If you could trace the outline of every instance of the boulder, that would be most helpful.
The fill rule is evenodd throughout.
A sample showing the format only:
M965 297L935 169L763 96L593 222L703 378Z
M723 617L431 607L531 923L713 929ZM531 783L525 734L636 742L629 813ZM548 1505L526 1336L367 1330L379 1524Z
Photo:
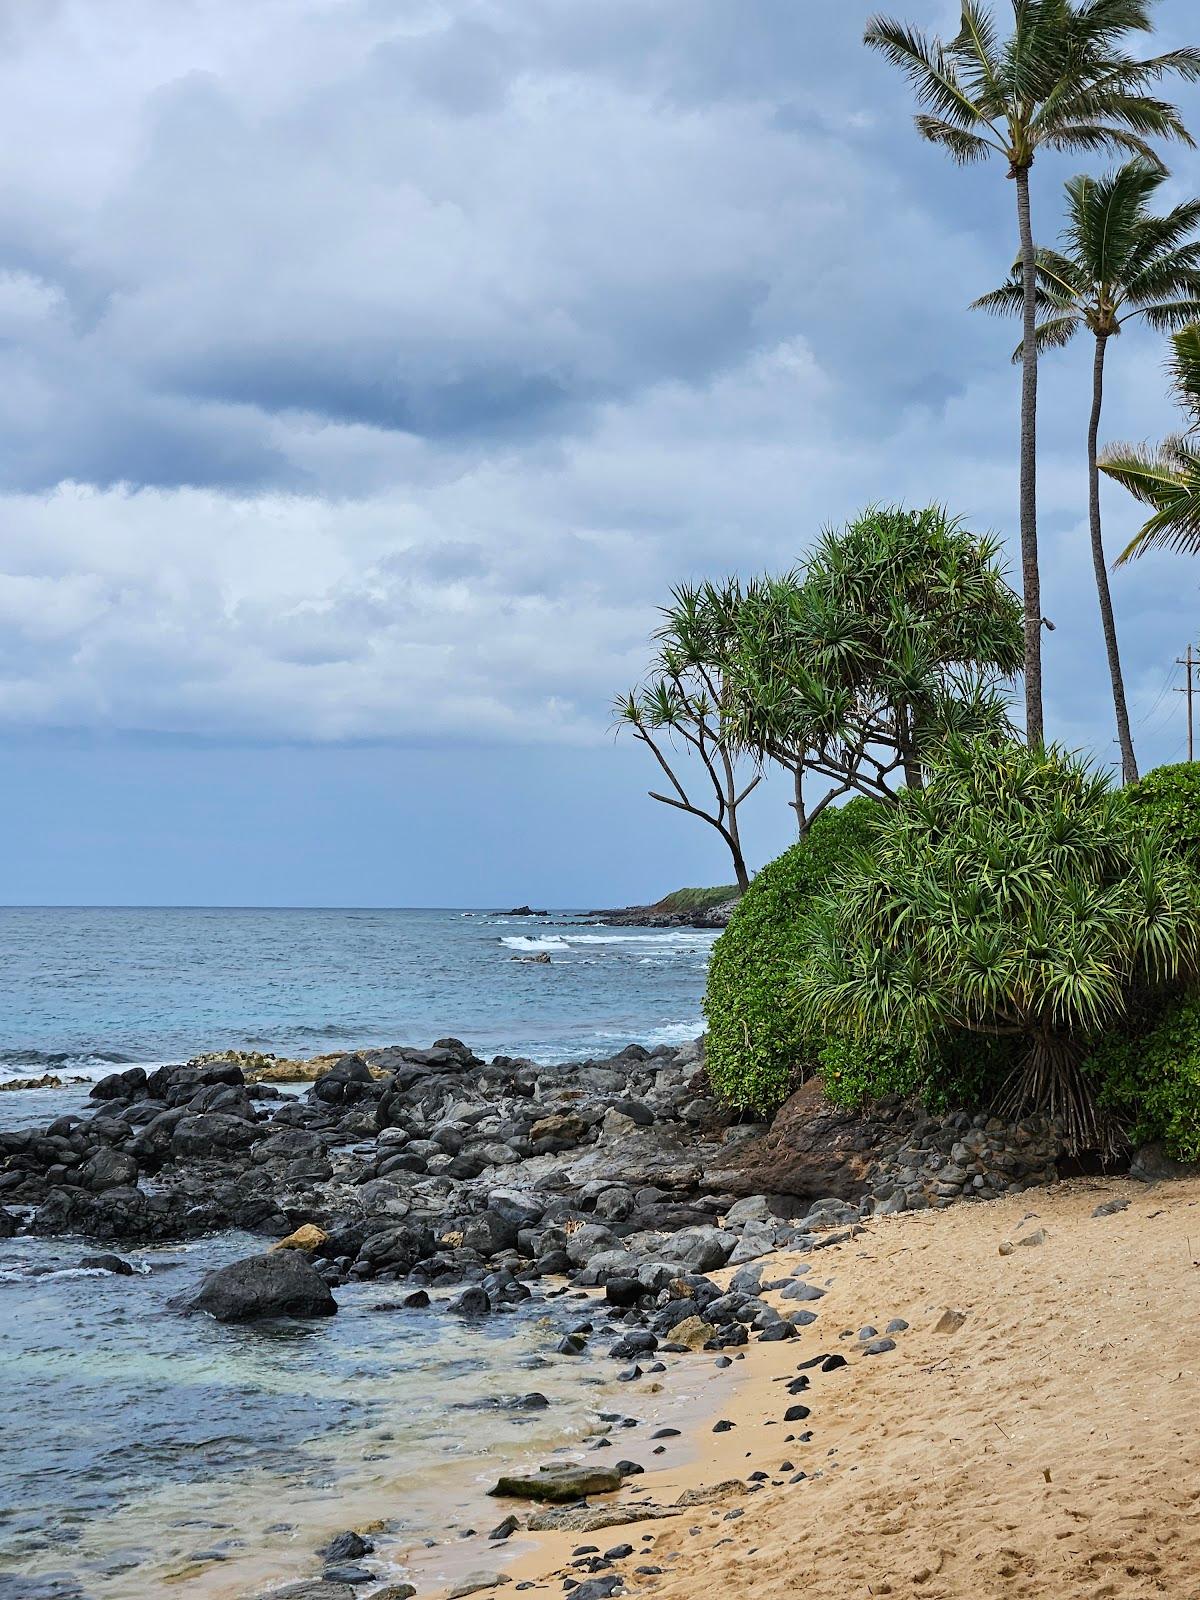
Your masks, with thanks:
M1170 1157L1162 1143L1151 1143L1137 1149L1131 1161L1129 1172L1130 1177L1143 1182L1152 1183L1186 1177L1194 1177L1200 1174L1200 1165L1182 1162Z
M367 1062L358 1054L349 1054L340 1058L327 1073L316 1080L312 1092L314 1098L328 1105L351 1105L363 1098L364 1094L373 1090L375 1080Z
M877 1155L895 1142L904 1124L900 1110L878 1109L867 1115L826 1104L819 1079L806 1082L781 1108L768 1130L738 1141L714 1156L704 1175L710 1189L726 1191L740 1197L781 1196L805 1198L830 1197L845 1201L858 1201L869 1189L869 1177Z
M515 1498L553 1503L562 1503L581 1499L591 1494L612 1493L621 1487L622 1479L617 1470L564 1464L543 1466L537 1473L503 1475L489 1492L493 1496Z
M692 1315L668 1330L670 1343L685 1345L689 1349L695 1351L702 1350L708 1342L716 1337L715 1327L698 1316Z
M133 1276L135 1270L131 1264L113 1253L82 1257L78 1264L80 1268L103 1271L118 1276Z
M147 1079L146 1069L139 1067L132 1067L122 1071L108 1075L94 1084L90 1092L90 1098L98 1100L129 1100L146 1091Z
M684 1230L665 1240L658 1248L658 1256L667 1261L678 1262L692 1272L703 1273L719 1268L727 1261L738 1241L736 1235L714 1227L703 1227Z
M432 1239L428 1229L421 1223L403 1223L372 1232L364 1241L358 1256L365 1264L377 1270L385 1265L405 1274L432 1250Z
M95 1151L82 1163L76 1175L80 1185L97 1192L117 1187L128 1187L136 1184L139 1169L137 1160L131 1155L112 1149L104 1148Z
M323 1580L308 1580L286 1586L285 1588L269 1591L259 1596L257 1600L355 1600L355 1589L346 1583Z
M171 1136L171 1152L176 1159L207 1159L247 1149L259 1136L256 1124L226 1113L212 1112L185 1116L175 1126Z
M273 1251L289 1249L302 1251L310 1254L319 1251L329 1240L329 1234L319 1227L310 1223L301 1226L272 1246Z
M239 1322L276 1317L317 1317L335 1314L338 1308L329 1288L301 1253L290 1250L250 1257L209 1273L196 1293L176 1303L178 1309L191 1312L204 1312L221 1322Z

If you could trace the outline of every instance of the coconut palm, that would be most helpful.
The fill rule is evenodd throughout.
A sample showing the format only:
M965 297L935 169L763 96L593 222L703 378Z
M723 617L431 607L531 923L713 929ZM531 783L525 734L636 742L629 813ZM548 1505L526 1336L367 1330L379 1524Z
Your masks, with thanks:
M1137 157L1103 178L1077 176L1066 185L1068 222L1064 231L1065 253L1037 251L1037 304L1046 315L1036 328L1038 350L1067 344L1082 327L1090 331L1094 340L1092 399L1088 436L1089 514L1092 555L1111 682L1124 782L1137 782L1138 774L1129 721L1103 541L1099 490L1098 439L1103 404L1106 354L1110 340L1129 322L1141 317L1153 328L1169 332L1200 320L1200 245L1192 236L1200 225L1200 200L1186 201L1164 216L1151 215L1148 205L1166 178L1162 169ZM974 302L975 307L997 313L1022 313L1024 301L1022 271L1020 262L1002 288ZM1020 361L1023 346L1017 349L1013 360Z
M1012 0L1013 32L1001 42L991 10L979 0L962 0L960 32L947 42L880 15L869 21L864 40L906 73L924 110L914 119L919 132L964 165L1000 155L1015 186L1024 283L1020 474L1020 519L1025 638L1025 683L1027 738L1032 745L1042 743L1041 609L1036 516L1036 421L1037 369L1035 255L1030 209L1029 173L1039 150L1123 150L1158 163L1147 138L1174 138L1192 143L1176 108L1146 91L1169 73L1200 77L1200 49L1182 49L1140 60L1126 53L1123 42L1132 34L1150 32L1153 0Z
M1124 444L1108 447L1100 459L1100 469L1129 490L1138 500L1152 507L1155 513L1118 557L1118 566L1152 548L1166 548L1189 554L1200 554L1200 327L1193 325L1173 335L1170 367L1175 394L1190 420L1189 432L1170 437L1157 448Z

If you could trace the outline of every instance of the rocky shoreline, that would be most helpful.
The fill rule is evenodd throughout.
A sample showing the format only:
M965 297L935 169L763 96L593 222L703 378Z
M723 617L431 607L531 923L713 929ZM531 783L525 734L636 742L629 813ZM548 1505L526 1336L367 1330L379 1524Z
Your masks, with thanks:
M620 908L600 909L589 912L588 917L606 926L621 927L684 928L720 930L726 928L737 903L735 898L706 909L671 909L660 903Z
M546 1304L551 1352L568 1360L604 1351L622 1382L636 1384L702 1352L726 1367L752 1339L769 1345L796 1339L814 1320L825 1291L810 1274L821 1253L858 1237L868 1219L1018 1193L1057 1178L1059 1147L1052 1127L957 1114L937 1119L899 1102L854 1115L827 1107L813 1084L799 1090L770 1127L739 1122L706 1093L701 1042L550 1067L503 1056L486 1063L449 1037L426 1049L395 1047L340 1056L298 1099L270 1083L251 1083L238 1060L206 1058L184 1065L119 1071L93 1086L91 1115L58 1117L38 1131L0 1134L0 1236L76 1237L114 1248L187 1239L233 1227L263 1236L263 1253L212 1273L176 1304L224 1320L335 1314L339 1285L374 1280L399 1294L377 1309L435 1307L469 1321L500 1316L535 1297ZM621 1459L582 1478L516 1472L498 1489L507 1500L567 1501L569 1513L508 1514L497 1527L496 1543L521 1528L587 1531L623 1520L587 1503L590 1494L612 1494L639 1466ZM298 1600L340 1600L380 1576L359 1561L328 1558L317 1582L282 1592ZM863 1355L887 1354L900 1330L883 1327L860 1341ZM88 1264L122 1271L120 1255L92 1255ZM374 1592L397 1600L404 1585Z

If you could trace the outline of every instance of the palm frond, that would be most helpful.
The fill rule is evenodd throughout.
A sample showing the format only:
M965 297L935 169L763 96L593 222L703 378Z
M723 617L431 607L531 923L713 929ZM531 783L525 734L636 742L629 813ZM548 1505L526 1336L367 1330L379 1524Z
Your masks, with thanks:
M895 19L877 15L869 20L864 33L864 43L878 51L907 76L920 102L929 107L936 116L963 130L970 130L987 121L982 109L964 89L957 77L953 63L941 42Z
M1172 333L1194 323L1200 322L1200 282L1197 282L1197 298L1174 301L1160 301L1144 306L1132 314L1141 317L1153 330L1164 333Z
M1172 438L1156 450L1146 446L1114 445L1104 452L1100 462L1101 471L1127 489L1136 499L1154 508L1154 514L1121 553L1116 564L1121 566L1153 549L1166 549L1188 554L1200 554L1200 454L1192 442L1183 437Z
M925 114L917 114L912 121L925 140L948 150L953 160L961 166L983 161L996 152L997 147L985 138L957 127L945 119Z
M1064 348L1072 341L1080 326L1079 315L1072 315L1059 317L1039 324L1036 329L1036 342L1039 355L1050 349ZM1021 365L1024 357L1024 345L1023 340L1013 351L1010 362L1014 365Z

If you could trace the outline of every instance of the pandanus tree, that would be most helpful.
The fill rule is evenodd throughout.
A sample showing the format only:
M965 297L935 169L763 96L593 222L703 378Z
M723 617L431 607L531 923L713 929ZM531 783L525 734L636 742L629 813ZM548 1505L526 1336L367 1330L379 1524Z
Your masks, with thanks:
M658 649L649 679L616 700L613 714L618 729L628 729L651 753L666 778L670 792L649 791L652 799L704 821L719 834L729 852L738 888L744 891L750 881L740 835L739 809L762 781L761 767L748 759L731 732L726 685L730 618L741 592L735 582L724 586L677 586L657 634Z
M893 808L881 808L871 840L843 862L797 932L799 997L808 1025L836 1028L870 1039L899 1039L930 1044L959 1029L1017 1044L1017 1065L1006 1082L994 1085L996 1109L1009 1117L1031 1111L1053 1116L1075 1149L1106 1147L1117 1134L1104 1124L1085 1065L1089 1048L1150 990L1194 974L1200 942L1200 912L1189 867L1164 834L1136 815L1126 792L1055 748L954 744L925 791L907 791Z
M796 806L802 830L831 801L850 790L890 802L902 786L920 788L927 763L949 737L1011 737L1003 688L1018 673L1022 658L1021 608L1001 569L997 541L974 534L940 508L873 507L842 529L824 531L801 566L782 577L761 579L747 586L736 609L725 674L730 736L759 760L777 762L797 774ZM807 773L828 785L821 801L806 813L799 784Z
M1023 344L1020 445L1020 538L1024 606L1026 731L1031 745L1043 741L1040 573L1038 559L1036 479L1037 317L1035 250L1030 207L1030 171L1040 151L1121 150L1157 162L1148 138L1191 140L1175 107L1147 92L1167 74L1200 77L1200 49L1181 49L1139 60L1124 49L1130 35L1151 32L1153 0L1012 0L1013 28L1007 39L1000 38L992 11L977 0L962 0L960 31L947 41L880 15L869 22L864 39L906 74L923 109L915 120L919 133L963 165L999 156L1015 186L1022 273Z
M1167 176L1160 168L1137 157L1103 178L1079 176L1067 183L1067 216L1063 254L1043 248L1036 253L1038 323L1035 336L1039 351L1068 344L1082 328L1093 336L1092 393L1087 443L1090 539L1102 626L1110 674L1123 778L1129 784L1138 778L1102 533L1098 443L1104 395L1106 357L1110 341L1129 323L1140 318L1156 330L1170 332L1200 320L1200 245L1193 236L1200 225L1200 200L1189 200L1162 216L1150 214L1150 202ZM1019 261L1004 286L974 302L975 307L997 313L1022 314L1024 303L1023 268ZM1023 345L1013 355L1020 361Z
M1100 460L1100 469L1151 508L1154 513L1119 556L1118 565L1154 549L1167 549L1189 554L1200 554L1200 326L1191 326L1173 335L1170 368L1174 392L1191 424L1187 432L1172 436L1158 447L1118 444L1106 449Z

